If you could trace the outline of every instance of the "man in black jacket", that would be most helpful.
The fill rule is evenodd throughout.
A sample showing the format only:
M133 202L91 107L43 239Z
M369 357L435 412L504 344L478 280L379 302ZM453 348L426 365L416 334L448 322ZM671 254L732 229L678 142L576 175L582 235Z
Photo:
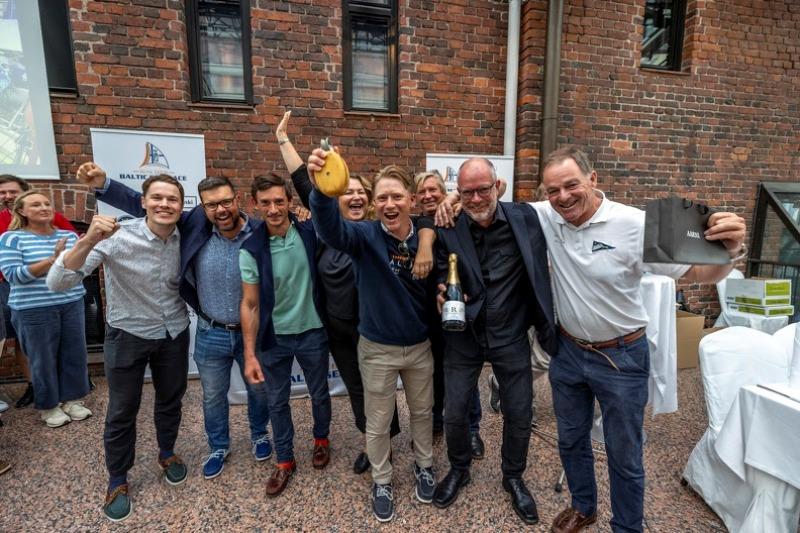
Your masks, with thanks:
M525 469L530 435L532 382L527 329L535 325L542 346L552 354L557 347L545 241L536 213L527 205L498 202L497 179L493 165L486 158L473 158L466 161L459 170L458 183L464 214L457 221L454 228L437 228L437 257L441 284L447 271L447 258L450 253L457 253L459 276L467 301L466 309L467 327L463 332L445 332L445 429L451 470L438 485L434 497L434 504L442 509L456 501L460 488L470 481L469 469L471 461L467 417L470 395L477 383L484 361L490 362L499 383L504 419L502 450L503 488L512 495L512 506L523 521L530 524L538 522L536 503L521 478Z

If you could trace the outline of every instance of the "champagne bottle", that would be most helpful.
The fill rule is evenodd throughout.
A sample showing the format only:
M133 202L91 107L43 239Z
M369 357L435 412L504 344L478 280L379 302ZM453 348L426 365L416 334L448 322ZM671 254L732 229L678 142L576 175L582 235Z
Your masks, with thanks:
M449 264L445 300L442 310L442 328L447 331L462 331L466 328L465 307L465 302L458 274L457 265L457 254L451 253L448 259Z

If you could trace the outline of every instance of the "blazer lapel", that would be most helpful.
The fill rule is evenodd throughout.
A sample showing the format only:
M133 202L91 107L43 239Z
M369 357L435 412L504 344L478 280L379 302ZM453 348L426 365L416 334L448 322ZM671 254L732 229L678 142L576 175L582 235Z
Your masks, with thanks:
M534 283L534 271L535 265L532 254L530 236L523 216L519 209L515 209L513 204L499 203L499 208L503 209L507 219L515 236L525 266L532 284Z
M483 286L483 280L478 257L469 227L469 217L463 213L458 218L456 222L456 234L464 257L459 258L461 262L471 268L474 276L480 285Z

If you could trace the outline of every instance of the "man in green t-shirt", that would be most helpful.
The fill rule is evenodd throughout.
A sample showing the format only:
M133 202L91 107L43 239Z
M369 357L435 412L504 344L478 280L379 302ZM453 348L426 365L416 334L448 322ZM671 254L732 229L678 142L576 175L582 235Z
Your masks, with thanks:
M245 377L252 383L266 382L277 457L276 467L267 482L266 490L267 496L277 496L282 493L296 468L293 450L294 429L289 405L292 363L295 357L302 368L312 402L314 446L312 466L322 469L328 464L330 456L328 439L331 416L331 404L327 381L329 354L326 332L323 327L316 268L316 235L312 221L300 222L289 211L292 196L288 183L276 175L255 177L251 192L255 206L265 222L240 248L240 268L242 279L242 299L240 314L244 345ZM274 329L276 344L266 348L261 340Z

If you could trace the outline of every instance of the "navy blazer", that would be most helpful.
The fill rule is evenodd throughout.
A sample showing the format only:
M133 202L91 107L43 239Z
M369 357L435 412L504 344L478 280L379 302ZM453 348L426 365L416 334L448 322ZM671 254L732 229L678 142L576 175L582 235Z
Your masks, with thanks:
M191 267L196 256L212 235L213 225L206 216L202 206L197 206L190 211L182 213L178 225L181 237L180 277L179 294L196 313L200 309L194 272ZM141 193L113 180L109 180L110 184L108 189L104 194L96 190L96 198L135 217L144 217L146 213L141 204ZM261 275L262 291L266 290L271 295L270 299L261 299L260 318L262 324L271 323L271 315L274 304L274 297L272 283L271 262L267 262L269 275ZM248 216L248 222L253 232L247 243L260 228L264 228L264 223ZM275 345L274 332L264 337L261 349L265 350Z
M546 242L536 213L530 205L522 203L498 202L498 208L503 210L517 242L532 287L535 300L532 304L536 306L535 312L528 313L531 319L530 324L535 327L540 344L551 356L557 354L558 344L555 326L554 309L548 265ZM458 256L458 271L463 291L469 296L465 311L468 325L475 320L486 299L486 291L476 250L469 226L469 217L463 213L456 221L454 228L437 227L437 264L440 282L444 283L448 268L448 255L455 252ZM443 332L447 342L474 344L470 327L462 333Z
M271 256L269 242L269 233L265 224L261 224L242 245L242 249L248 250L255 259L258 267L260 283L259 301L260 305L260 321L257 344L262 352L274 345L274 326L272 318L272 312L275 302ZM321 286L319 280L316 261L317 247L317 238L314 226L312 221L299 222L295 215L290 212L289 216L302 240L305 248L312 284L312 291L315 308L321 321L325 318L324 312L325 308Z

